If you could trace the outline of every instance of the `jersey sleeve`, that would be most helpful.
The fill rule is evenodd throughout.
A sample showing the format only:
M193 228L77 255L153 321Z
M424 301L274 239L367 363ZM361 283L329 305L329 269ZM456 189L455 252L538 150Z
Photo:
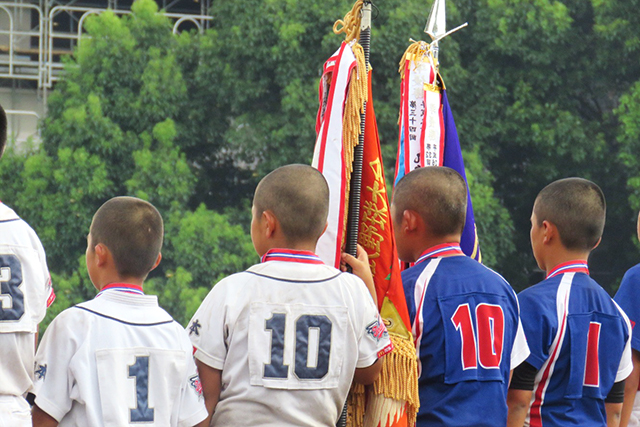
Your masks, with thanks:
M181 390L179 409L178 422L178 427L191 427L197 424L206 418L208 414L204 402L202 391L202 386L200 381L195 363L190 351L191 347L189 340L186 337L183 346L186 356L186 373Z
M524 331L520 317L518 317L518 323L517 330L514 342L511 353L511 370L515 369L518 366L526 360L530 356L530 351Z
M226 306L226 284L229 280L225 279L213 287L192 318L187 329L188 334L195 351L194 354L195 358L207 365L215 369L222 370L226 359L227 354L226 331L228 330L226 322L227 313Z
M555 304L551 307L545 307L545 302L544 295L542 295L533 288L529 288L518 295L520 310L520 316L523 329L530 352L526 360L530 365L539 370L549 357L549 351L557 329L557 317L554 317L555 313Z
M68 309L53 320L47 329L37 351L35 360L34 393L36 397L35 402L41 409L59 422L66 413L70 411L72 404L71 396L75 387L75 383L70 365L76 350L76 345L78 341L74 336L76 327L74 325Z
M632 328L635 330L635 326L640 320L640 264L626 272L618 290L613 300L621 307L628 317ZM631 348L640 352L640 332L636 331L637 333L632 334L631 343Z
M46 255L42 243L38 240L38 246L37 248L40 265L44 279L44 283L43 284L45 292L46 300L46 308L50 307L54 301L56 297L52 284L51 277L48 267L46 259Z
M628 337L625 343L625 345L618 370L615 378L615 382L619 382L627 378L631 374L633 367L632 356L631 352L632 346L631 341L632 343L632 329L631 324L629 319L625 313L617 303L616 304L625 322L627 329L628 333Z
M360 279L354 277L359 283L355 284L362 293L360 300L363 305L363 323L360 332L360 338L358 344L358 359L356 363L356 368L365 368L374 364L376 360L393 350L393 344L391 343L387 329L371 297L366 289L366 285L360 281Z

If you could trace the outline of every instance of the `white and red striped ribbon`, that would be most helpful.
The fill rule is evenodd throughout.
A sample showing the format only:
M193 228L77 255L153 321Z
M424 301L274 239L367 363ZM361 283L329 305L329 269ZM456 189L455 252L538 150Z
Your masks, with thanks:
M316 127L317 136L312 165L323 174L329 186L330 199L327 229L318 242L316 250L317 255L327 264L338 268L340 264L341 246L344 234L345 196L347 179L343 147L343 116L345 103L348 92L351 73L356 66L356 59L351 48L348 44L343 43L335 54L324 64L323 74L320 87L320 108L318 112Z
M429 90L429 87L434 87L437 82L437 75L430 61L422 61L416 62L412 59L406 61L401 91L400 123L401 123L400 145L403 146L404 164L403 176L417 168L427 166L443 166L444 140L445 132L442 111L442 95L440 91Z

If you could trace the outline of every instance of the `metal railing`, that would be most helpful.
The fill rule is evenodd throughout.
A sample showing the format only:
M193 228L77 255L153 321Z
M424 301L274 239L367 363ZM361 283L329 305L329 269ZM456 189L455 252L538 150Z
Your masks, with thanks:
M9 45L5 46L0 45L0 78L20 80L37 81L38 89L42 91L45 104L47 90L52 88L54 83L58 79L63 67L61 57L73 53L73 48L79 44L83 36L85 19L89 16L102 13L109 9L117 15L123 15L132 14L130 10L113 9L90 7L80 7L68 5L60 5L49 8L49 3L45 2L44 12L42 5L28 4L13 2L0 2L0 15L6 14L8 18L9 29L0 28L0 37L8 37ZM173 32L177 33L181 25L186 22L191 22L201 33L208 27L212 17L208 15L207 1L201 0L201 14L191 14L164 12L166 16L174 21ZM61 13L67 13L77 21L77 31L70 30L66 31L55 30L56 18ZM31 14L32 24L28 30L23 30L18 28L16 16L26 11ZM61 40L68 40L70 45L68 49L53 47ZM38 48L31 48L36 43ZM37 19L33 18L34 13ZM28 47L24 47L25 42ZM110 6L114 3L109 2ZM37 39L35 43L33 38Z

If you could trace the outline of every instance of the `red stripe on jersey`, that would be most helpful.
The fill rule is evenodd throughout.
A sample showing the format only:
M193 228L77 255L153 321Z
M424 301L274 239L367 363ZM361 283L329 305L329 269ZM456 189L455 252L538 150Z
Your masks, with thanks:
M56 297L53 287L51 290L47 300L46 305L47 308L51 306L54 301L55 301Z
M423 252L423 253L418 259L415 264L421 263L429 258L449 256L453 256L464 255L460 247L460 243L446 243L438 245L432 247Z
M133 294L144 295L142 286L138 285L123 283L111 283L104 286L96 296L97 297L103 293L108 290L113 290L121 292L129 293Z
M378 359L391 352L393 349L394 348L393 343L390 343L390 344L383 348L382 350L378 351L377 355Z
M542 427L541 407L544 400L544 394L549 381L550 381L551 372L559 356L560 350L566 330L566 323L568 311L568 304L569 292L566 293L564 304L565 309L563 315L562 322L559 334L559 338L556 343L556 346L553 350L547 366L546 366L540 381L534 393L534 400L531 405L530 412L530 427Z
M588 266L586 262L582 260L575 260L560 264L553 268L549 273L546 278L554 277L560 274L569 273L582 273L589 274Z
M287 249L271 249L264 254L261 259L261 262L276 261L295 262L309 264L324 264L324 262L314 253L310 251L306 251Z

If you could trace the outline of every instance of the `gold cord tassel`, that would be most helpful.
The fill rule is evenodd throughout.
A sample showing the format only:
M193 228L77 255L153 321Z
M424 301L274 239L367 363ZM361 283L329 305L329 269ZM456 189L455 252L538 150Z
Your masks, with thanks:
M430 56L429 48L429 44L423 41L418 41L412 43L406 50L401 59L399 65L399 72L401 76L401 79L404 79L405 66L406 60L414 60L415 64L422 62L427 61Z
M363 48L357 41L360 35L361 13L364 0L357 0L352 9L345 16L343 20L336 20L333 29L335 34L346 33L345 43L350 44L357 62L356 68L351 74L348 92L343 113L343 144L344 162L346 166L346 173L345 210L343 227L346 229L348 218L348 212L351 174L353 169L354 148L358 145L361 132L361 116L364 112L364 107L368 94L368 80L367 66ZM343 237L343 245L347 233Z
M417 358L413 341L390 333L391 340L395 349L384 357L381 373L372 386L368 386L365 400L365 387L357 384L352 385L348 401L348 411L347 426L352 427L378 427L378 422L383 427L390 425L406 412L409 427L415 426L419 402L417 378Z
M346 166L346 176L345 207L349 207L350 187L351 176L353 169L354 149L359 143L359 138L361 131L361 116L364 111L364 106L368 96L367 85L367 77L364 53L362 46L356 43L351 47L356 58L357 65L350 78L349 90L345 104L343 115L343 141L344 163ZM345 209L345 213L343 226L346 230L348 217L348 209ZM345 232L343 239L347 236Z
M334 23L333 30L335 34L345 33L345 43L349 43L353 40L359 40L360 35L361 15L363 4L363 0L356 0L351 10L346 14L342 20L338 20Z
M347 426L352 427L363 427L363 425L365 414L365 406L366 402L365 393L365 387L361 384L353 383L349 392L347 402Z

